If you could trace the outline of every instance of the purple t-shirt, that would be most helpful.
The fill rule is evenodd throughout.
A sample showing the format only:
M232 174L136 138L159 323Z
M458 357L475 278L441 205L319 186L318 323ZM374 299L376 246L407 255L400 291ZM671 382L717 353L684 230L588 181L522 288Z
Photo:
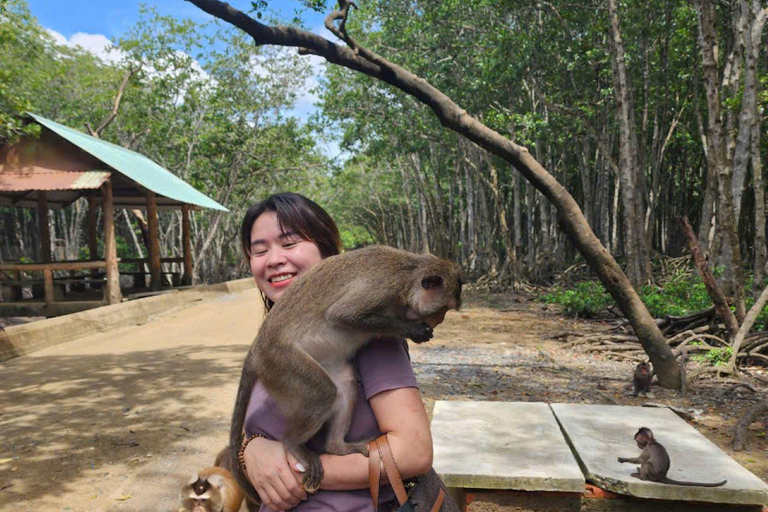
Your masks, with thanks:
M380 431L368 399L383 391L408 387L418 387L410 362L406 340L376 339L358 352L354 365L358 382L358 394L349 430L346 439L350 441L364 440L381 436ZM244 430L247 436L257 433L274 440L283 440L286 428L285 417L279 410L276 403L258 382L252 392L247 410ZM373 508L370 491L365 489L346 491L335 491L321 490L293 508L291 512L309 512L313 511L336 512L372 512ZM394 494L389 484L381 487L379 502L383 503L394 498ZM321 451L322 436L318 435L310 441L309 447L317 451ZM270 512L271 510L263 504L259 512Z

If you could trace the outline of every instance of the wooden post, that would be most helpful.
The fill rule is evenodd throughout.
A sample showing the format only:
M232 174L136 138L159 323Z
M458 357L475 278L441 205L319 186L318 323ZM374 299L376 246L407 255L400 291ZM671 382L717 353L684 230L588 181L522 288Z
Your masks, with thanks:
M111 180L104 184L102 189L103 193L104 233L104 249L106 265L107 284L106 285L106 298L109 304L114 304L122 302L122 296L120 288L119 272L116 248L116 244L113 205L113 194Z
M98 250L97 227L98 217L98 213L96 201L96 196L89 195L87 199L88 203L88 236L89 258L91 260L99 260Z
M148 249L149 253L150 275L150 289L154 291L161 289L161 269L159 239L159 231L156 196L153 191L147 191L146 197L147 205L147 219L149 231L149 245Z
M38 219L41 254L41 262L52 262L51 251L51 246L49 222L49 214L47 196L47 191L38 191L37 195L38 201Z
M87 197L88 207L88 236L89 260L99 260L98 249L97 227L98 219L98 213L96 199L95 195L90 195ZM98 275L99 270L93 268L90 272L92 278L95 279ZM91 284L91 288L93 288L94 284Z
M53 274L51 269L44 269L44 281L45 301L46 305L50 304L55 301L54 295Z
M183 262L184 270L183 274L182 285L191 285L193 280L192 250L190 228L190 206L187 204L182 204L182 233L183 255Z

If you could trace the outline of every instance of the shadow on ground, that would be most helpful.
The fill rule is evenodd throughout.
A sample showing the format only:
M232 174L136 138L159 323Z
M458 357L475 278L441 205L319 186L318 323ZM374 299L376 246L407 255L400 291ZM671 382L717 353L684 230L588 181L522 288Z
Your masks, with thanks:
M186 450L185 441L193 441L198 430L226 431L229 421L226 415L213 416L210 411L213 399L205 393L207 389L231 386L233 395L247 345L206 346L204 352L198 347L190 346L170 349L134 352L119 355L107 354L94 355L25 357L14 360L0 367L0 379L3 389L0 407L0 458L13 458L11 469L0 472L0 489L5 503L10 504L65 493L69 485L84 478L103 476L114 465L133 465L138 472L147 459L167 457L180 450Z

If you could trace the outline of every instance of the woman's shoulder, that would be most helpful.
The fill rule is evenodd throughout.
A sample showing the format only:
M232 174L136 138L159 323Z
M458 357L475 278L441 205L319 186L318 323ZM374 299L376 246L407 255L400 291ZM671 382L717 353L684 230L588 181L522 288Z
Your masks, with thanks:
M405 387L418 387L416 379L411 365L407 342L405 339L395 338L385 338L381 337L374 340L359 351L356 358L355 364L359 378L367 398L383 391Z

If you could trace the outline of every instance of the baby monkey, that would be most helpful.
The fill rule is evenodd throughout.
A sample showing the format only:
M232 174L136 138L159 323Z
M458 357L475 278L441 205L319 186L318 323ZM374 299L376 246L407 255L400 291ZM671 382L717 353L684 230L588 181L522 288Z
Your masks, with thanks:
M618 458L619 463L628 463L641 464L637 472L630 475L641 480L677 485L695 486L704 487L718 487L726 484L727 480L714 483L704 483L683 481L679 481L666 477L670 466L670 458L666 449L659 443L655 439L651 430L645 427L641 427L635 435L634 439L641 451L640 456L636 458Z
M244 493L232 474L232 466L229 447L225 447L217 455L213 467L204 468L196 473L181 489L181 501L183 509L188 512L239 512L244 498ZM260 502L256 502L246 497L246 511L251 512L257 512L260 507Z
M244 496L243 492L230 472L220 467L207 467L197 472L181 489L181 501L183 509L188 512L239 512Z
M351 443L345 440L356 400L357 384L351 361L359 349L377 336L399 340L406 337L417 343L425 342L432 338L432 329L443 320L448 309L459 309L461 288L460 268L452 262L427 254L415 254L383 246L374 246L327 258L317 264L288 289L267 315L244 363L231 424L230 439L233 460L237 460L236 452L243 442L243 429L249 397L256 382L260 382L275 401L286 419L285 447L305 468L303 487L307 493L317 492L324 472L318 454L307 447L307 442L325 426L324 452L340 455L355 453L367 454L367 439ZM256 496L239 464L234 464L233 472L248 496Z
M653 373L650 364L646 362L642 362L636 365L633 376L633 397L637 397L639 393L646 395L650 390Z

